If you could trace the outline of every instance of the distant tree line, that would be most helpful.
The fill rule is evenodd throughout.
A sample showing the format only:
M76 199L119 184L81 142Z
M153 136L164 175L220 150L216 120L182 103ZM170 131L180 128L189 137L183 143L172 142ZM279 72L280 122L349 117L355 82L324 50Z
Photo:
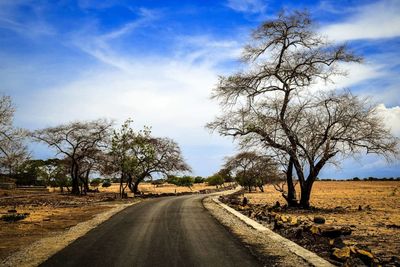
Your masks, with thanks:
M362 178L356 177L345 179L333 179L329 178L323 179L317 179L320 181L400 181L400 177L373 177L369 176L371 177L366 177Z

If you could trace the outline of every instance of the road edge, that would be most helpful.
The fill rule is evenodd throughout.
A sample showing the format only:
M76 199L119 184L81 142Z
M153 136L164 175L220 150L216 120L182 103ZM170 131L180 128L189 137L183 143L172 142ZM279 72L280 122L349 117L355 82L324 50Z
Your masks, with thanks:
M52 256L73 242L77 239L107 220L124 209L141 202L139 201L125 204L114 204L109 206L116 206L108 210L98 214L92 219L82 222L56 235L43 238L16 252L4 259L0 264L2 266L9 267L13 266L26 267L38 266Z
M210 196L213 202L220 206L222 208L242 221L247 225L261 233L271 239L285 247L291 252L295 254L304 260L309 264L313 266L320 267L332 267L336 266L326 260L322 258L316 254L302 247L290 240L285 238L259 223L244 215L223 203L219 201L218 196Z

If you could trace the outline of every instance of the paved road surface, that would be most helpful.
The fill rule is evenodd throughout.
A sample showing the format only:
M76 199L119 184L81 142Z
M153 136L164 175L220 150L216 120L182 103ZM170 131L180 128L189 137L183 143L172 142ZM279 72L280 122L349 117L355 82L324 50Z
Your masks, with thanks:
M201 201L204 196L181 196L152 199L127 208L74 242L46 261L41 266L150 266L221 266L262 266L259 262L223 227L208 213L202 205Z

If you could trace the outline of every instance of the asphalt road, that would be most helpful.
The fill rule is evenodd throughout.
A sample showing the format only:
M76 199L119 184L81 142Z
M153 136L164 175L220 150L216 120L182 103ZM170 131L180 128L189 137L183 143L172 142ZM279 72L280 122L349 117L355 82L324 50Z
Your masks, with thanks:
M170 197L148 200L127 208L74 242L46 261L40 266L144 266L223 266L262 266L255 257L205 210L201 202L203 196L183 196L179 197Z

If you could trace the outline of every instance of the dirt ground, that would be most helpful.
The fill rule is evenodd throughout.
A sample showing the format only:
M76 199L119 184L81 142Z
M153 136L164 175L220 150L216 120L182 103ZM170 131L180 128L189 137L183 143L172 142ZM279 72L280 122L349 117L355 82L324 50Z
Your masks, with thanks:
M14 189L16 190L0 190L0 216L7 214L11 214L10 210L15 210L19 213L30 213L25 219L15 222L6 222L0 219L0 261L20 249L42 238L54 235L71 227L81 222L92 219L94 216L111 208L112 207L106 204L115 203L113 196L115 194L90 194L78 197L56 193L52 193L40 190L31 191ZM113 202L108 201L113 200Z
M400 255L400 181L319 181L314 184L311 200L311 205L318 209L309 211L284 210L279 213L300 218L309 217L310 220L315 216L323 216L326 220L326 225L339 226L350 226L353 230L352 234L346 238L346 243L351 244L359 244L363 246L367 246L376 256L385 261L390 259L391 257ZM279 193L271 186L267 186L264 193L259 192L245 194L251 204L267 204L273 206L278 200L282 205L286 203Z

